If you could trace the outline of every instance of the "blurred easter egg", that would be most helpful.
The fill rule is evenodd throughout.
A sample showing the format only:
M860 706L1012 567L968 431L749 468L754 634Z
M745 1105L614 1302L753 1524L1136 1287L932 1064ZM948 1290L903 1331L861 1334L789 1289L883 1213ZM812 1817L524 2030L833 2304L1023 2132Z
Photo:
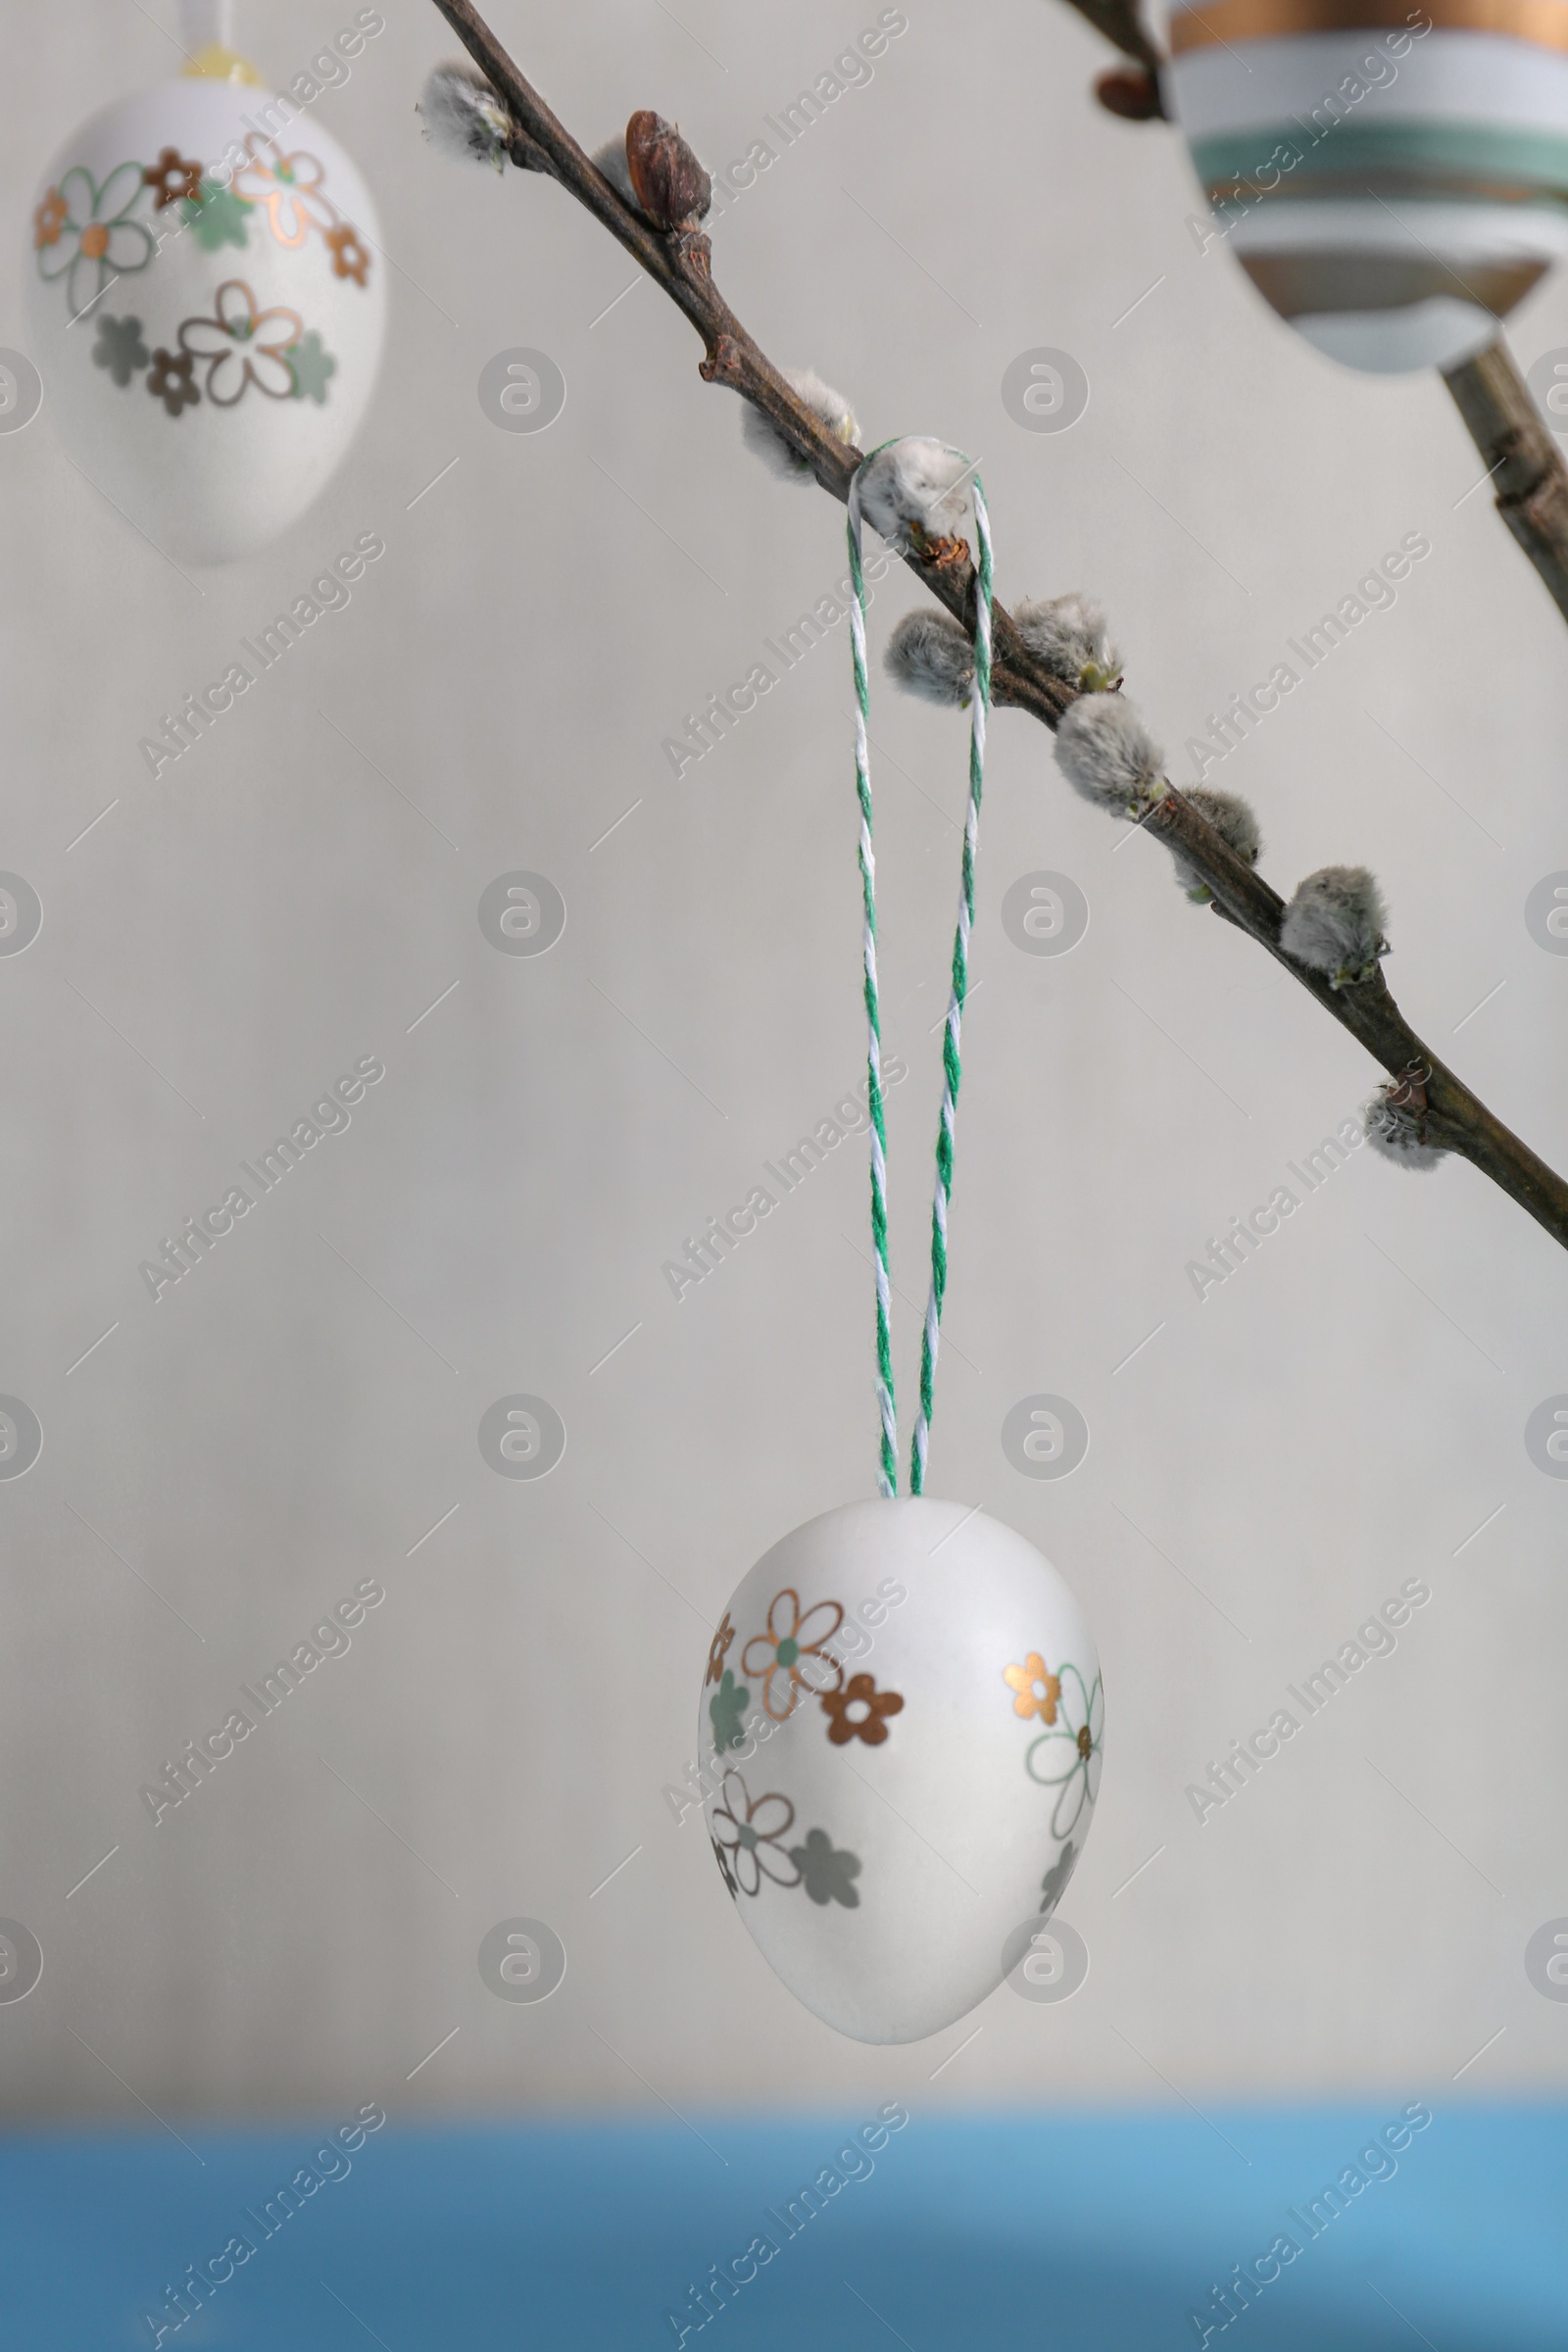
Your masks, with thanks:
M1215 219L1215 231L1273 309L1319 350L1352 368L1379 373L1452 367L1492 341L1501 320L1568 248L1568 15L1560 0L1197 0L1170 13L1168 90Z
M717 1864L747 1929L778 1977L811 2012L844 2034L874 2044L920 2039L955 2022L997 1987L1010 1963L1004 1949L1022 1921L1050 1917L1083 1849L1100 1785L1102 1704L1097 1651L1085 1615L1059 1573L1024 1538L969 1506L928 1498L858 1501L815 1518L773 1546L740 1583L711 1644L699 1720L707 1821Z
M369 190L342 148L319 123L256 90L214 78L176 79L107 105L68 139L45 173L32 211L27 267L31 344L56 424L79 468L155 545L178 561L212 564L243 557L272 542L310 507L347 452L373 386L384 323L385 270Z

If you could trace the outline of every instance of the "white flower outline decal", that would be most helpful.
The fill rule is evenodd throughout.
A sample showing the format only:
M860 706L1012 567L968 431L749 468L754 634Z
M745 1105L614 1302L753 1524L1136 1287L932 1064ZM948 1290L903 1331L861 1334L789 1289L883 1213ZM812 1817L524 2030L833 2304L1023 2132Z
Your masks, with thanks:
M117 277L146 269L156 244L149 227L126 218L146 190L142 167L135 162L121 163L99 185L84 166L72 167L35 212L35 242L40 276L49 284L65 280L72 317L79 317Z
M269 398L294 398L297 384L285 352L300 341L303 323L298 313L279 306L258 313L253 292L243 280L229 279L218 286L213 317L187 319L180 325L178 339L181 351L207 364L206 397L218 407L235 406L253 381ZM270 340L264 337L263 329L274 327Z
M1058 1788L1051 1824L1052 1836L1059 1840L1068 1838L1086 1809L1092 1809L1098 1795L1102 1756L1102 1684L1098 1673L1091 1690L1076 1665L1062 1664L1056 1727L1033 1740L1025 1756L1026 1770L1040 1785ZM1060 1761L1062 1770L1050 1772L1036 1769L1035 1759L1043 1748L1056 1751L1044 1761Z

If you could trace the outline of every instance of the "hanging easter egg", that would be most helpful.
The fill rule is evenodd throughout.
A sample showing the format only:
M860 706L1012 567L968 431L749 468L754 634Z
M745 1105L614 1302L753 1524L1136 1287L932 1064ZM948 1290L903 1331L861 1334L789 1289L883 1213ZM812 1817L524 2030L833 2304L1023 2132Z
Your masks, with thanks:
M45 173L33 208L27 264L31 340L50 408L74 463L154 544L178 562L219 563L248 555L279 536L315 500L344 456L368 401L382 341L386 272L367 183L328 131L294 106L226 80L191 75L117 101L102 109L68 139Z
M1222 237L1268 303L1320 351L1353 368L1378 373L1451 367L1488 344L1503 318L1568 247L1568 11L1548 0L1177 0L1170 17L1168 89Z
M844 2034L874 2044L919 2039L956 2021L1000 1984L1007 1936L1030 1915L1050 1916L1083 1849L1100 1783L1102 1703L1097 1652L1085 1616L1059 1573L1018 1534L965 1505L923 1498L860 1500L815 1518L773 1546L740 1583L712 1642L699 1718L707 1821L718 1866L748 1929L774 1972L808 2009Z

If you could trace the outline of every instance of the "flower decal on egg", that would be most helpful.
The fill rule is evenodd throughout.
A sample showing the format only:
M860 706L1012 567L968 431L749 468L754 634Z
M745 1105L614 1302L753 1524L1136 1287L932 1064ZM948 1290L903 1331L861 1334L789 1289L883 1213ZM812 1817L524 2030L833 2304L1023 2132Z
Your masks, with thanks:
M750 1689L744 1684L737 1685L731 1672L726 1667L718 1690L709 1703L715 1752L720 1755L743 1744L745 1713L750 1701Z
M888 1738L887 1718L902 1712L905 1702L902 1694L891 1690L878 1692L872 1675L863 1672L853 1675L841 1691L824 1693L821 1699L822 1710L832 1718L827 1738L834 1745L844 1745L857 1737L867 1745L881 1745Z
M1048 1726L1054 1724L1060 1692L1060 1679L1048 1672L1044 1661L1038 1653L1030 1653L1022 1665L1009 1664L1003 1670L1004 1682L1014 1690L1014 1713L1021 1718L1028 1719L1036 1715Z
M275 141L252 132L244 142L248 161L233 173L232 190L240 201L265 212L274 240L286 247L299 247L313 226L323 233L338 225L338 213L323 189L323 169L318 160L305 153L283 154Z
M719 1682L724 1660L736 1637L727 1609L711 1640L705 1682L710 1684Z
M710 1838L711 1848L729 1893L733 1901L738 1892L738 1885L724 1851L715 1838Z
M740 1773L727 1771L712 1818L713 1838L741 1892L756 1897L764 1878L783 1887L796 1887L803 1880L799 1861L779 1842L794 1825L796 1809L790 1799L775 1791L751 1799Z
M364 287L368 281L371 254L360 232L342 217L325 190L323 169L318 159L302 151L284 155L276 141L252 132L245 142L247 161L233 173L232 190L240 205L263 212L275 241L288 248L298 248L313 229L321 235L331 255L334 274Z
M274 397L294 397L324 405L337 363L314 329L299 337L296 314L281 310L257 315L248 289L232 280L219 291L217 319L186 320L177 352L145 347L139 318L117 318L100 314L92 358L123 389L140 370L147 369L146 387L173 418L202 400L195 378L198 358L206 362L208 393L221 407L233 407L248 380L256 380ZM238 367L241 348L254 343L259 360L248 378L222 367L231 358ZM282 321L279 331L293 340L264 342L258 330L270 321ZM200 333L185 330L207 330L212 349L204 347ZM273 363L282 362L283 379L273 374ZM223 387L218 395L212 391L215 380Z
M849 1909L858 1907L860 1897L853 1883L862 1868L858 1857L848 1851L836 1851L828 1835L818 1828L809 1832L804 1844L790 1848L790 1858L799 1867L808 1897L820 1906L836 1901Z
M97 321L97 338L92 355L95 365L109 369L116 384L122 388L128 384L132 375L148 366L151 356L143 340L140 319L134 317L119 320L100 313Z
M329 378L336 372L337 361L324 350L318 334L313 329L307 333L299 344L290 346L284 354L293 375L296 394L302 398L310 398L319 407L325 403Z
M142 174L143 184L154 191L155 209L162 211L173 203L197 199L202 185L203 168L200 162L191 162L181 158L176 147L169 146L163 149L156 164L146 167Z
M243 249L249 243L249 219L251 210L229 188L208 178L183 204L183 219L203 250L214 252L228 244Z
M35 251L59 243L71 210L57 188L51 188L35 210L33 215Z
M47 194L34 214L34 240L40 276L47 282L65 281L67 296L74 317L88 309L115 278L146 269L155 249L152 234L144 224L127 218L144 193L143 169L138 163L122 163L99 184L83 167L73 167Z
M784 1587L769 1604L766 1631L750 1639L742 1654L742 1669L748 1676L763 1679L762 1701L765 1712L774 1721L783 1722L793 1713L803 1690L818 1696L825 1690L842 1689L844 1667L823 1647L837 1634L845 1619L842 1604L824 1599L802 1614L798 1592ZM803 1662L814 1661L808 1670Z
M1043 1786L1058 1788L1051 1825L1053 1837L1065 1838L1097 1798L1100 1779L1102 1715L1102 1680L1098 1674L1091 1690L1075 1665L1063 1664L1060 1675L1060 1695L1056 1726L1032 1742L1024 1759L1030 1776Z
M331 253L334 274L341 278L351 278L362 287L366 284L370 256L363 240L351 224L344 223L326 232L325 241Z
M1042 1916L1052 1914L1059 1902L1078 1856L1073 1840L1068 1838L1054 1864L1048 1870L1042 1882L1042 1902L1040 1907Z
M252 290L242 281L230 279L219 286L212 318L186 319L179 328L180 353L206 366L204 392L213 405L223 408L235 406L253 382L268 398L294 398L297 383L286 354L302 337L302 322L297 312L279 306L259 313Z
M170 417L178 417L183 408L200 404L200 394L194 382L194 360L190 353L172 354L160 347L154 354L146 387L154 397L161 399ZM117 376L116 381L126 380Z

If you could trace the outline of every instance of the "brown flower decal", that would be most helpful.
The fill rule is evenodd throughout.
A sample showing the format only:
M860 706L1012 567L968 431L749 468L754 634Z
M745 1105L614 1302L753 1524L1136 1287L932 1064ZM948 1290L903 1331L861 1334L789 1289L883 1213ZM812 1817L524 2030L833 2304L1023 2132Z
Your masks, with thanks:
M719 1683L725 1657L735 1638L735 1630L726 1611L710 1644L705 1684Z
M843 1745L858 1737L868 1745L881 1745L888 1736L886 1719L904 1710L904 1696L893 1690L878 1692L872 1675L863 1672L853 1675L842 1691L825 1693L821 1700L823 1710L832 1718L828 1735L831 1743Z
M787 1587L775 1595L769 1607L766 1632L751 1638L743 1652L743 1672L749 1677L763 1678L762 1701L765 1713L774 1721L788 1720L803 1689L819 1697L825 1690L843 1688L843 1665L822 1647L837 1634L845 1616L842 1605L835 1601L819 1601L802 1616L798 1592ZM807 1657L816 1661L809 1671L802 1665Z
M194 382L194 358L188 351L173 355L160 347L154 354L146 387L154 396L162 399L169 415L177 418L183 407L199 403L200 394Z
M370 257L366 245L351 224L344 223L325 232L325 241L331 253L334 274L341 278L351 278L362 287L366 285Z
M791 1800L774 1791L751 1800L740 1773L727 1771L712 1817L713 1839L727 1876L732 1876L741 1892L756 1897L764 1876L780 1886L793 1887L801 1884L801 1868L779 1841L793 1826L796 1811Z
M189 162L181 158L176 148L170 146L162 151L156 164L146 167L142 175L144 184L155 191L155 210L162 210L181 200L198 201L200 194L204 167L198 162Z
M296 382L285 353L302 338L302 320L295 311L277 306L259 314L251 288L240 280L229 280L218 287L214 318L186 319L178 329L182 355L206 363L205 390L210 401L220 408L235 405L252 381L270 398L294 398Z
M1004 1680L1014 1692L1014 1713L1025 1720L1036 1715L1047 1725L1054 1725L1060 1692L1060 1679L1048 1672L1044 1661L1038 1653L1029 1653L1023 1665L1008 1665L1003 1671Z
M69 208L58 188L51 187L33 213L34 248L40 250L58 243L69 217Z

